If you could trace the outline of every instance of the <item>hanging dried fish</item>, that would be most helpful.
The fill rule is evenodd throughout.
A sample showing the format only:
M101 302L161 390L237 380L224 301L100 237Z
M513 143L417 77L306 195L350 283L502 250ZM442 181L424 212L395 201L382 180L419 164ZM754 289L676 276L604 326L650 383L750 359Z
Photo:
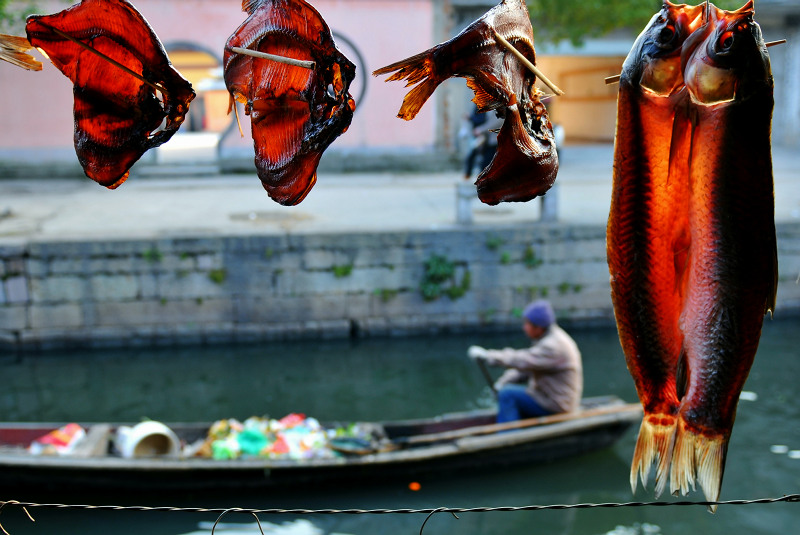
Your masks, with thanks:
M304 0L244 0L241 7L250 15L227 41L224 58L224 78L234 107L234 100L244 104L246 114L250 115L257 171L264 188L275 201L284 205L296 205L304 199L316 182L316 172L321 156L330 144L350 126L356 104L348 92L355 75L355 65L336 48L330 30L320 14ZM234 49L245 49L313 63L313 68L235 52Z
M656 494L661 494L670 478L670 491L685 493L699 484L709 501L718 500L727 450L739 397L758 346L764 314L774 309L777 283L777 261L770 140L773 83L766 48L750 2L737 11L721 11L711 4L675 5L666 2L637 40L624 65L620 81L612 199L607 238L612 295L621 343L645 413L632 463L631 484L635 490L638 475L645 484L651 464L656 462Z
M195 94L190 85L172 66L160 41L143 16L127 0L83 0L63 11L52 15L33 15L28 17L26 27L28 38L32 45L44 51L55 66L73 82L75 131L74 142L78 158L87 176L110 189L116 188L127 179L130 167L148 150L169 140L181 125Z
M506 47L505 40L531 63L535 64L533 33L525 0L504 0L455 37L428 50L374 71L374 75L392 74L386 81L405 80L414 87L406 96L397 117L412 120L437 87L449 77L463 77L475 94L473 101L481 112L496 112L505 119L498 134L498 148L492 161L478 176L476 184L480 201L492 205L502 202L527 201L546 192L554 183L558 168L558 161L552 128L546 108L541 101L542 93L535 88L536 75Z

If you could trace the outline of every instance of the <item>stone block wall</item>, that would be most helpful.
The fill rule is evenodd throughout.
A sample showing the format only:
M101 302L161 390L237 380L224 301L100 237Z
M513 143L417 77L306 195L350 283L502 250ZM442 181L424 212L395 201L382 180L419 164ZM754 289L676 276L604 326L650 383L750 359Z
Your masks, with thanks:
M548 297L565 324L613 324L605 250L605 228L536 223L526 228L510 227L470 228L420 232L173 238L148 241L58 242L0 245L0 348L34 349L70 346L109 346L260 341L278 339L389 335L518 328L522 308L534 297ZM781 277L777 315L800 311L800 224L779 228Z

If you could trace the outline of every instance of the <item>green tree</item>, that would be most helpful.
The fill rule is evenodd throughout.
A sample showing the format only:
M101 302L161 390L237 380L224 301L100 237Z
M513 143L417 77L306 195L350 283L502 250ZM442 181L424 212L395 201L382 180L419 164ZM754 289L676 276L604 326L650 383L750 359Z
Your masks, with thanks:
M37 8L37 3L32 0L23 1L17 0L0 0L0 30L4 33L18 35L24 35L24 25L27 15L40 12Z
M528 5L537 39L553 42L567 40L578 46L587 38L602 36L616 29L631 29L638 33L655 13L661 9L662 0L527 0ZM722 9L737 9L744 4L746 0L717 0L712 3Z

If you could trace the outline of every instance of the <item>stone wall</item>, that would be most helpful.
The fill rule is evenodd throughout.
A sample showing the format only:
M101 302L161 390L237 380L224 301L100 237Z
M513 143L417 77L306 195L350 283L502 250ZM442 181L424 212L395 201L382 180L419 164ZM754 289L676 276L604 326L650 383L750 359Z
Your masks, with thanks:
M333 234L164 239L153 241L51 242L0 246L0 349L38 349L55 347L240 342L279 339L390 335L518 328L521 309L533 298L544 296L552 301L563 323L613 323L605 250L604 227L541 224L525 229L505 227L406 233ZM779 228L781 278L778 315L800 311L800 225Z

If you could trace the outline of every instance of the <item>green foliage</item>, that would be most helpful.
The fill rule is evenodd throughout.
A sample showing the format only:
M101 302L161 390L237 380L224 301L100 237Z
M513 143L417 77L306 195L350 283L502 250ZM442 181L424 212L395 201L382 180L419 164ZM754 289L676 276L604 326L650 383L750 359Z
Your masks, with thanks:
M511 256L509 252L503 252L501 255L500 259L500 263L504 265L510 264L511 260Z
M537 257L537 256L532 246L528 246L525 251L523 257L523 261L528 269L532 269L542 264L543 260Z
M219 285L224 283L227 277L227 271L223 268L219 269L215 269L210 271L208 275L210 280L214 283Z
M567 2L560 0L527 0L536 39L557 43L565 39L578 46L587 38L601 36L619 28L630 28L640 32L653 14L660 10L662 4L661 0L574 0Z
M486 247L492 251L496 250L506 242L502 237L496 236L488 236L486 242Z
M374 290L374 294L380 297L381 301L385 303L397 296L399 290L393 289L382 288Z
M469 271L465 271L463 275L461 283L450 286L445 290L446 295L452 300L454 300L464 296L471 286L471 275Z
M566 282L562 282L557 288L559 293L563 295L564 294L571 292L575 293L579 293L583 288L582 284L578 284Z
M438 299L442 294L446 295L452 299L456 299L462 297L469 289L471 285L471 276L469 271L465 271L460 282L456 281L456 265L445 256L433 255L424 263L425 271L420 286L420 290L425 301L432 301Z
M638 34L645 26L653 15L661 9L662 0L571 0L567 2L560 0L528 0L527 3L531 17L536 40L556 43L565 40L579 46L586 38L598 37L618 29L630 29ZM714 5L721 9L737 9L744 4L746 0L714 0Z
M146 250L142 253L142 257L149 263L156 263L162 261L164 256L162 252L155 247L151 247L153 248Z
M334 265L331 269L333 273L336 278L343 278L349 276L352 272L354 265L350 264L348 265Z
M31 14L36 14L45 13L42 0L0 0L0 31L4 33L18 35L24 35L25 21L26 17ZM59 11L73 2L69 0L61 0L61 6L56 7Z

